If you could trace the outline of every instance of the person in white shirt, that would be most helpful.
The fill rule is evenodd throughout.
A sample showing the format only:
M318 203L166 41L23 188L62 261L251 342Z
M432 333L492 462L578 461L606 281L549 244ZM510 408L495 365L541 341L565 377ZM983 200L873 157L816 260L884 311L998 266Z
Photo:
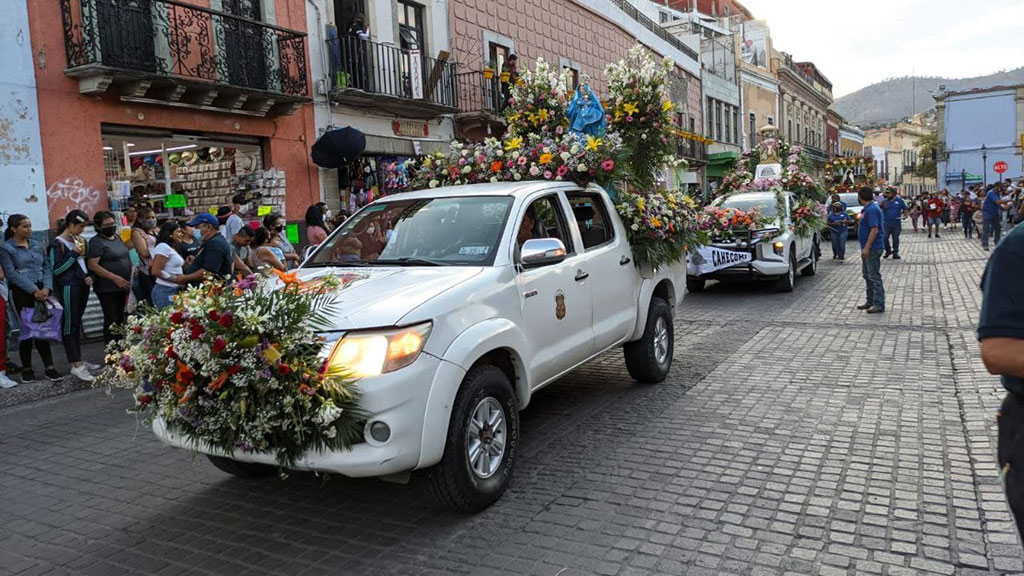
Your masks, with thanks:
M245 194L237 194L232 198L233 210L226 221L223 234L228 241L232 240L237 233L244 225L243 217L248 213L249 209Z
M183 275L184 259L177 249L184 238L184 229L177 221L169 220L162 225L159 232L156 245L152 252L153 256L153 261L151 265L151 275L156 280L152 295L153 304L159 311L170 305L172 298L182 289L179 281Z

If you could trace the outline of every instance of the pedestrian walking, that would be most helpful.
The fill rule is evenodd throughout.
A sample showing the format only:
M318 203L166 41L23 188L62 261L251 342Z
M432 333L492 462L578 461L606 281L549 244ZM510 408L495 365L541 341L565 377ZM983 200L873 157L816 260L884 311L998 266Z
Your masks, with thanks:
M977 206L967 193L962 193L959 214L959 216L965 238L969 239L973 238L974 228L974 214L977 210Z
M97 234L88 241L86 256L87 267L94 280L93 288L100 303L103 315L103 334L105 345L118 338L113 327L123 324L126 319L126 305L128 296L132 288L133 267L129 250L117 235L118 229L114 215L108 211L100 211L95 214L93 221Z
M892 256L894 260L900 260L899 249L900 249L901 221L906 215L908 208L903 199L897 195L895 189L889 188L880 206L883 212L884 230L884 259Z
M978 330L982 360L990 373L1000 376L1002 384L1007 393L997 414L998 432L997 457L1004 481L1005 493L1020 534L1024 534L1024 441L1024 293L1021 289L1021 272L1024 268L1024 227L1019 227L1007 235L1004 241L996 246L986 268L982 283L983 297Z
M1001 239L1002 228L1001 221L1001 214L1008 201L1001 198L1000 189L997 185L990 185L987 190L982 207L982 236L981 241L983 250L989 250L989 237L994 235L997 246Z
M849 232L849 218L841 202L837 201L832 203L828 218L833 255L833 261L845 262L845 250Z
M180 283L199 284L205 277L213 277L223 279L230 277L233 270L233 255L229 243L220 233L218 220L213 214L201 213L188 223L199 230L203 238L200 250L192 263L185 267L183 277L178 279Z
M157 310L162 310L171 304L171 300L181 289L180 280L183 274L184 258L179 251L179 247L185 236L184 229L178 222L171 220L166 222L161 226L157 240L157 244L153 251L153 262L151 266L151 273L156 282L152 294L153 304Z
M138 273L135 278L137 285L133 287L136 297L139 302L153 303L151 296L155 281L150 272L152 261L152 251L156 243L155 233L157 226L157 222L154 210L147 206L143 206L138 209L138 215L134 225L131 230L132 246L138 258Z
M922 213L922 200L920 196L912 199L909 214L913 227L915 233L919 232L918 220Z
M7 306L7 302L9 298L9 291L2 266L0 266L0 388L9 388L17 386L18 382L10 378L9 375L15 375L21 372L20 368L10 363L7 352L6 328Z
M944 229L948 229L951 222L951 199L947 190L943 189L939 196L943 206L940 218Z
M885 295L880 267L884 245L884 221L882 211L878 204L874 202L872 189L868 187L862 187L858 194L858 200L863 208L858 228L858 238L861 249L862 272L866 285L866 302L856 308L871 314L881 313L885 311Z
M71 210L58 229L57 237L49 249L49 256L54 278L54 285L63 308L62 327L62 340L67 360L72 366L70 373L81 381L91 382L95 379L88 370L101 367L96 365L87 365L82 360L82 321L93 281L87 270L86 259L87 245L82 235L89 219L85 212L78 210Z
M928 238L932 238L934 229L934 237L938 240L942 214L944 206L940 198L935 194L929 194L924 203L924 208L925 222L928 232Z
M4 242L0 247L0 263L10 283L11 300L19 314L25 309L34 307L36 302L45 302L53 293L53 271L42 245L32 237L32 221L24 214L15 214L9 216L4 234ZM23 339L19 344L19 354L22 366L21 381L27 383L35 381L35 375L32 366L32 350L34 346L43 363L45 377L55 382L62 379L62 375L55 369L50 343L44 339Z

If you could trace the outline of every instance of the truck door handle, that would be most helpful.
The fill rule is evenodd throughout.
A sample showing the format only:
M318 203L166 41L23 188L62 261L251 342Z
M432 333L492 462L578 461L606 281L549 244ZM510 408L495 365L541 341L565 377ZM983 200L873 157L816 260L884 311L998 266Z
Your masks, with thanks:
M623 266L628 264L632 261L631 260L628 256L622 256L620 259L619 264Z
M589 274L581 270L578 270L575 277L575 280L579 282L584 280L588 278Z

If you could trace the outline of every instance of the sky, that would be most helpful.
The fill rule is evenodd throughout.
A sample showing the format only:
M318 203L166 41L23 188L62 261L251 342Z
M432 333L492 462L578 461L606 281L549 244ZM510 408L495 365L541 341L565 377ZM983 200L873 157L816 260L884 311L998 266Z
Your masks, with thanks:
M740 0L758 19L767 20L775 49L791 53L796 61L813 61L832 83L834 96L839 97L888 78L912 75L958 78L979 76L1024 66L1024 0L862 0L855 2L796 0Z

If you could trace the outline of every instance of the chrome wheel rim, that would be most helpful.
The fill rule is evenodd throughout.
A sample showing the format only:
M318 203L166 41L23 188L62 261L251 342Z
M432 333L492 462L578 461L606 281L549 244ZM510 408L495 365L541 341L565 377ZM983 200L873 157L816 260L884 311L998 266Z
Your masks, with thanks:
M494 475L500 467L505 451L507 439L507 420L501 404L495 399L490 396L480 401L470 414L466 442L468 463L475 476L485 479Z
M667 322L663 316L659 316L656 321L654 335L654 353L655 359L659 366L663 366L667 363L669 352L669 332Z

